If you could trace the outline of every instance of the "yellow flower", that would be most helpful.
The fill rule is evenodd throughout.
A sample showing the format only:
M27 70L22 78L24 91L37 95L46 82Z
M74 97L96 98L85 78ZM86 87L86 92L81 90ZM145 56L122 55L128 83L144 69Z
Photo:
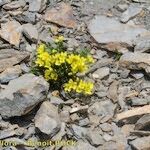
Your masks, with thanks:
M54 41L55 41L55 43L63 42L64 41L64 37L62 36L57 37Z
M44 66L44 63L42 59L39 58L34 62L40 67Z
M38 52L38 54L42 54L45 50L45 44L40 44L37 50Z
M67 92L75 91L75 92L84 94L89 95L93 94L92 93L93 87L94 87L93 83L89 82L86 82L82 80L77 78L74 82L71 78L64 86L64 90Z
M91 55L88 55L86 58L87 62L90 63L94 63L94 60Z

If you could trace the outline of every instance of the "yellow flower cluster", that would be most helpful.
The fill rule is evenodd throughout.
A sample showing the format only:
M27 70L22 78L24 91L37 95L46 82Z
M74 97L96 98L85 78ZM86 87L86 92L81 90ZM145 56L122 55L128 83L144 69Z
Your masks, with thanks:
M74 81L71 79L64 85L64 90L67 92L75 91L75 92L84 94L91 95L92 93L93 88L94 86L92 82L86 82L78 78Z
M64 41L64 37L62 36L60 36L55 39L55 43L59 43Z
M75 77L77 73L82 73L88 70L89 64L90 64L94 62L93 58L89 55L85 56L86 57L79 55L81 54L71 54L67 52L62 52L55 50L57 49L51 49L49 52L45 44L41 44L37 49L37 58L35 62L37 66L41 68L44 74L45 79L49 81L49 80L53 81L51 80L58 81L61 74L62 73L57 70L59 70L58 68L64 69L65 73L67 72L67 75L69 82L65 84L65 91L68 92L72 91L73 90L79 93L90 94L93 88L93 83L83 81L83 80L78 79L75 81L74 81L71 79L69 80L70 77L73 76ZM65 39L62 37L58 37L55 42L61 42Z

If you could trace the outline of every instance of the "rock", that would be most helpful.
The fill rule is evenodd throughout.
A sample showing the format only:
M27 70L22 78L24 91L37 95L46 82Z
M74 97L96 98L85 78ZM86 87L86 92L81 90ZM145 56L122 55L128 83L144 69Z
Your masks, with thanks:
M46 96L45 94L46 94L49 88L49 86L47 82L45 81L43 77L38 77L32 74L25 74L20 77L16 79L10 81L8 85L3 89L1 89L0 96L0 112L1 116L6 117L6 118L9 117L25 115L26 114L34 108L39 102L43 101Z
M110 134L104 133L103 138L106 142L111 141L112 140L112 136L108 135Z
M144 77L144 74L143 73L138 71L139 72L135 71L131 73L131 77L132 76L136 79L138 80L139 79Z
M110 69L107 67L103 67L98 69L92 74L93 78L98 79L102 79L107 76L109 75Z
M138 38L135 42L134 52L150 52L150 37L148 34L147 36L143 36Z
M73 11L70 5L62 2L62 4L61 2L58 6L47 11L46 12L44 18L46 21L50 22L55 23L61 26L71 28L75 28L76 26L76 21L73 15Z
M118 4L117 7L118 10L122 12L124 12L128 7L128 5L126 4Z
M0 7L10 2L10 0L0 0Z
M18 47L20 43L22 32L22 27L20 23L16 21L9 21L6 23L1 24L1 28L0 33L1 38L2 38L7 41L11 44L16 46Z
M103 138L98 131L94 130L93 131L91 130L89 131L88 131L86 135L86 139L88 140L91 145L96 146L102 145L104 142Z
M96 148L88 143L89 142L85 142L81 140L77 140L79 141L73 146L68 146L70 147L65 146L61 149L63 150L97 150L97 148Z
M121 18L121 22L125 23L137 16L137 15L141 13L142 9L139 5L135 4L131 4L126 11L122 14Z
M135 130L141 130L145 128L150 126L150 114L145 114L147 115L143 115L136 123L135 126Z
M132 0L133 2L144 3L149 3L149 0Z
M53 136L60 130L61 124L59 116L57 107L52 104L48 101L45 101L41 106L36 115L34 119L35 121L35 127L36 127L42 132L48 135Z
M1 72L8 68L13 66L14 65L19 63L29 57L29 54L26 52L20 52L13 49L3 49L1 50L0 51L0 72Z
M96 102L90 107L89 107L88 111L91 115L92 114L102 117L106 117L110 119L112 116L113 118L115 107L115 105L109 100L104 100L106 101Z
M47 0L36 0L32 1L33 0L29 1L29 11L32 12L42 12L46 7Z
M118 86L119 82L115 80L110 86L108 92L108 98L110 98L114 103L118 101Z
M131 146L137 150L146 150L150 149L150 136L146 136L148 137L144 137L138 138L136 139L131 142L130 141Z
M102 131L107 132L113 131L112 130L111 124L105 123L102 124L100 124L100 129L101 127Z
M100 14L104 14L108 11L110 10L120 2L120 0L111 0L107 1L103 0L84 0L83 7L82 5L82 10L83 14L90 16L91 15Z
M150 54L142 53L136 53L128 52L124 54L123 54L120 59L120 65L127 68L132 69L138 70L143 69L148 73L150 73Z
M89 125L90 122L88 118L84 118L86 119L83 119L79 121L79 125L83 127Z
M38 38L38 32L36 28L34 27L36 26L32 26L34 25L27 23L29 24L24 24L23 27L23 33L27 38L33 42L37 42Z
M20 77L19 76L22 72L21 67L18 65L15 66L10 68L8 68L0 74L0 83L6 83L13 79L18 78L16 77Z
M4 5L3 8L6 10L12 10L20 8L23 8L26 4L27 3L23 0L19 0L17 1L13 1L10 3Z
M39 40L42 42L47 42L45 43L51 42L49 43L53 42L53 39L50 35L48 30L43 30L39 35Z
M150 104L150 99L148 98L140 98L134 97L136 98L132 98L131 101L132 102L131 105L134 106L141 106L145 105Z
M73 135L78 139L84 138L87 133L87 128L81 127L74 124L72 126Z
M128 124L124 125L121 129L122 133L127 137L131 135L130 134L133 130L134 132L134 129L135 125L131 124Z
M146 33L148 34L149 32L143 28L139 27L135 25L121 24L120 22L113 18L109 18L105 16L99 15L100 16L95 16L95 18L91 20L88 26L89 31L90 33L98 43L106 44L109 43L125 43L132 47L133 43L133 42L137 37L138 36L143 34Z
M130 118L136 116L144 115L145 114L149 114L150 112L150 105L146 105L142 107L133 108L130 110L123 112L119 114L117 114L117 117L116 117L118 121L121 120Z

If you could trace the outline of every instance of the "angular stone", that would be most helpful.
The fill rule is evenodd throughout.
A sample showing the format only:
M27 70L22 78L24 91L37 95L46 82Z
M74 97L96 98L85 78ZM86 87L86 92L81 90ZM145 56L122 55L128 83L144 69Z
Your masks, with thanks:
M145 137L139 138L138 138L134 140L131 142L130 141L131 146L137 150L149 150L150 148L150 136Z
M91 114L97 115L103 117L110 117L111 118L113 116L115 108L115 105L109 100L104 100L106 101L96 102L90 107L89 106L88 112Z
M10 0L0 0L0 7L10 2Z
M34 42L37 42L38 38L38 32L36 28L34 27L36 26L32 26L34 25L27 23L29 24L24 24L23 27L23 32L26 37L30 40Z
M22 8L26 5L26 2L24 0L21 0L17 1L13 1L10 3L4 5L3 8L6 10L11 10L15 9Z
M106 16L98 15L100 16L95 16L95 18L91 20L88 26L88 28L90 33L98 43L106 44L109 43L125 43L131 46L133 45L133 41L140 35L146 33L148 34L149 32L145 29L141 27L139 27L135 25L122 24L118 21L116 19L107 17Z
M112 102L117 102L118 100L118 88L119 82L118 81L114 81L110 86L108 92L108 98L110 98L110 99L114 101Z
M25 59L29 57L29 53L25 52L20 52L13 49L4 49L0 50L0 72L4 71L6 68L11 67L14 65L19 63Z
M146 35L148 36L143 36L138 38L135 42L135 46L134 51L137 52L150 52L150 35Z
M127 10L122 14L121 18L121 22L125 23L129 21L129 20L134 18L135 17L139 14L141 13L142 9L139 5L135 4L131 4Z
M18 65L15 66L10 68L7 68L6 70L0 74L0 83L6 83L13 79L18 78L16 77L20 77L19 76L22 72L21 67Z
M127 68L132 69L138 70L143 69L148 73L150 73L150 54L142 53L138 53L138 52L136 53L128 52L124 54L123 54L120 59L120 65Z
M20 23L16 21L9 21L9 22L1 24L1 28L0 33L1 38L2 38L10 43L10 44L14 45L18 47L20 43L22 32L22 27Z
M53 136L60 130L61 125L59 116L57 107L52 104L48 101L45 101L41 106L36 115L34 119L35 121L35 127L36 127L42 132L48 135Z
M46 21L58 24L58 25L70 28L72 28L76 27L76 21L73 15L73 11L70 5L62 2L63 3L61 3L55 8L49 9L51 10L46 11L44 18Z
M104 141L103 137L101 136L99 132L95 130L96 131L92 130L89 130L86 135L86 139L88 140L91 145L96 146L103 145Z
M29 11L32 12L42 12L46 7L47 0L32 0L30 1L29 2Z
M92 74L93 78L98 79L102 79L107 76L109 75L110 69L107 67L103 67L98 69Z
M147 115L143 115L136 123L135 126L135 130L140 130L146 128L144 127L149 127L150 125L150 114L145 114Z
M43 101L49 88L49 84L45 81L43 77L38 77L32 74L25 74L20 77L16 79L10 81L8 85L3 89L1 89L0 94L0 112L1 116L5 117L9 117L25 115L26 114L34 108L39 102Z

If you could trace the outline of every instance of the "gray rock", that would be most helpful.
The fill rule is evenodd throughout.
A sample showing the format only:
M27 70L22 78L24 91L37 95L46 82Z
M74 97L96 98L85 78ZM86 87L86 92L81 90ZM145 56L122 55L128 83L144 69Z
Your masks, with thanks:
M144 77L144 74L141 72L132 72L131 75L132 76L136 79L139 79Z
M60 130L61 124L59 116L57 107L52 104L48 101L45 102L44 101L37 113L34 119L35 121L35 127L36 127L42 132L48 135L53 136Z
M109 75L110 69L107 67L103 67L98 69L92 74L92 77L95 79L102 79L107 76Z
M84 0L84 3L82 9L83 14L90 15L99 14L103 14L107 12L107 11L111 9L118 4L121 0L111 0L107 1L103 0Z
M147 115L143 115L136 123L135 126L135 130L141 130L145 128L150 126L150 114L145 114Z
M104 143L104 139L103 138L98 131L94 130L89 130L86 135L86 139L88 140L91 145L96 146L102 145Z
M139 27L135 25L121 24L120 22L113 18L109 18L105 16L103 16L99 15L101 16L96 16L95 18L91 20L88 26L89 31L90 33L98 43L102 43L105 44L113 42L114 43L125 43L131 46L133 45L133 41L140 35L146 33L148 34L149 33L146 29Z
M12 10L20 8L23 8L26 4L27 3L23 0L19 0L17 1L13 1L10 3L4 5L3 8L6 10Z
M21 38L22 32L22 27L20 23L16 21L9 21L6 23L1 24L0 37L7 41L11 44L16 46L17 47L19 46Z
M130 141L131 146L137 150L146 150L150 149L150 136L146 136L148 137L144 137L138 138L136 139L131 142Z
M143 69L148 73L150 73L150 54L142 53L136 53L128 52L124 54L123 54L120 59L120 65L124 67L126 67L130 69L133 69L138 70Z
M10 68L8 68L0 74L0 83L6 83L13 79L18 78L16 77L20 77L19 76L22 72L21 67L18 65L15 66Z
M102 131L106 132L110 132L112 129L111 124L107 123L102 123L104 124L100 124L100 129L101 127Z
M49 84L45 81L43 77L38 77L32 74L24 74L24 75L16 79L10 81L8 85L3 89L1 90L0 95L0 112L1 116L5 117L9 117L25 115L26 114L34 108L39 102L43 101L49 88Z
M139 37L135 42L135 46L134 51L137 52L150 52L150 36L142 36L144 37Z
M37 42L38 38L38 32L36 28L36 27L31 24L27 23L29 24L24 24L23 27L23 32L26 37L33 42Z
M150 103L150 99L144 98L138 98L136 97L132 99L131 98L132 106L139 106L146 105Z
M72 130L74 135L77 139L81 139L84 138L87 133L88 129L87 131L87 128L81 127L74 124L72 126Z
M137 16L137 15L141 13L142 9L138 4L131 4L126 11L122 14L121 18L121 22L125 23Z
M128 7L128 5L126 4L118 4L117 7L118 10L122 12L124 12Z
M0 0L0 7L10 2L10 0Z
M96 102L90 107L89 106L88 112L91 114L97 115L102 117L106 117L110 118L113 117L115 108L115 105L109 100L104 100L106 101Z
M29 11L32 12L42 12L46 7L47 0L30 0L29 3Z
M0 51L0 72L1 72L10 67L12 67L12 66L17 64L29 57L29 53L25 52L20 52L13 49L3 49L1 50Z

